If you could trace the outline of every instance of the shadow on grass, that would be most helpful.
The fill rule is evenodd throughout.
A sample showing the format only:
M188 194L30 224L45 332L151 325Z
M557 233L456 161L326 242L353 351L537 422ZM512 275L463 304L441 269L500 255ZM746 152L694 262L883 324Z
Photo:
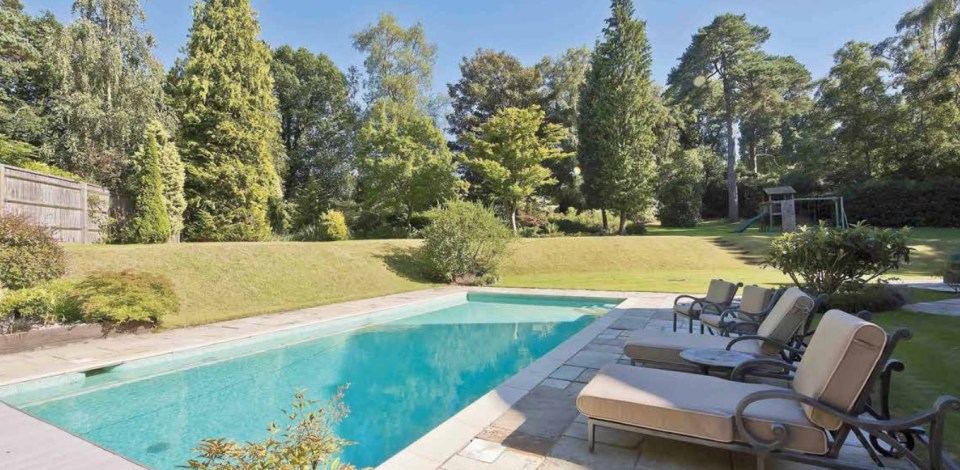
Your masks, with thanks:
M384 253L378 254L377 257L384 262L390 271L408 280L421 283L433 283L433 281L427 276L417 255L417 247L395 247Z

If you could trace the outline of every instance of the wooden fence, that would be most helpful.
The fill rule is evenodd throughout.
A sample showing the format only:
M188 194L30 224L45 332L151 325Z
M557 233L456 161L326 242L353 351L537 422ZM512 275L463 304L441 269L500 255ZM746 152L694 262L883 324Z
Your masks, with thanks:
M73 243L92 243L100 241L104 236L100 224L107 220L111 194L104 187L52 176L15 167L0 165L0 213L24 214L38 224L50 227L55 237L62 242Z

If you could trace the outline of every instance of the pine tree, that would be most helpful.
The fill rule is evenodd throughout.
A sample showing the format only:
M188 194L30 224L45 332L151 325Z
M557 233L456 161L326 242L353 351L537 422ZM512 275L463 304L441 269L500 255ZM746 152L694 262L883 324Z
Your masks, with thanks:
M271 51L258 37L260 26L248 0L205 0L194 7L194 20L186 50L186 59L176 75L175 104L181 115L180 148L186 169L185 191L188 205L185 217L184 237L190 240L246 241L263 239L269 235L268 202L281 196L278 168L283 166L285 157L280 140L280 128L270 69Z
M592 56L592 66L580 95L579 142L579 156L584 179L582 189L589 205L603 210L614 209L620 212L620 235L625 233L627 217L638 214L650 206L654 190L655 160L654 148L656 144L654 127L658 121L658 98L651 77L651 53L645 30L645 22L633 18L634 9L631 0L612 0L612 13L603 32L603 40L597 44Z
M130 243L162 243L168 241L172 233L171 225L163 192L163 185L160 168L160 162L161 143L157 140L158 134L148 130L145 136L144 143L140 150L133 156L131 190L134 198L133 211L133 216L123 231L121 237L123 242Z

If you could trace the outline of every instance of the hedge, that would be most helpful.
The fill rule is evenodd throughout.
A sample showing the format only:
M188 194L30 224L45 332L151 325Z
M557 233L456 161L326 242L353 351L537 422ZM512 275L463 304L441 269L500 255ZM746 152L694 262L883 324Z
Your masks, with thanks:
M947 178L924 181L900 180L874 180L845 191L845 206L850 222L863 221L871 225L889 227L960 227L960 179Z

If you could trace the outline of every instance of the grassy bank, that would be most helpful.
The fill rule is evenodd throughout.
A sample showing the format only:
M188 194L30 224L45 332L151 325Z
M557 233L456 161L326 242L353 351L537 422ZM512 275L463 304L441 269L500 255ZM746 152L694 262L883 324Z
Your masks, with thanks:
M94 271L134 269L167 275L174 283L182 303L182 313L166 318L167 327L177 327L415 290L433 285L419 277L399 253L419 243L408 239L319 243L215 243L139 246L68 246L69 276L79 276ZM770 234L730 234L732 225L711 222L695 229L668 229L652 226L648 236L624 237L574 237L519 240L504 267L500 286L519 287L678 292L699 292L713 277L767 285L786 283L790 280L777 271L756 265L772 239ZM899 275L926 276L935 274L947 252L960 250L960 230L915 230L916 257Z
M400 274L390 266L391 256L397 250L416 243L411 241L351 241L323 243L216 243L134 246L69 246L68 251L69 276L79 276L92 271L134 269L166 275L173 281L181 301L181 314L164 318L165 327L177 327L372 297L425 288L431 284Z

